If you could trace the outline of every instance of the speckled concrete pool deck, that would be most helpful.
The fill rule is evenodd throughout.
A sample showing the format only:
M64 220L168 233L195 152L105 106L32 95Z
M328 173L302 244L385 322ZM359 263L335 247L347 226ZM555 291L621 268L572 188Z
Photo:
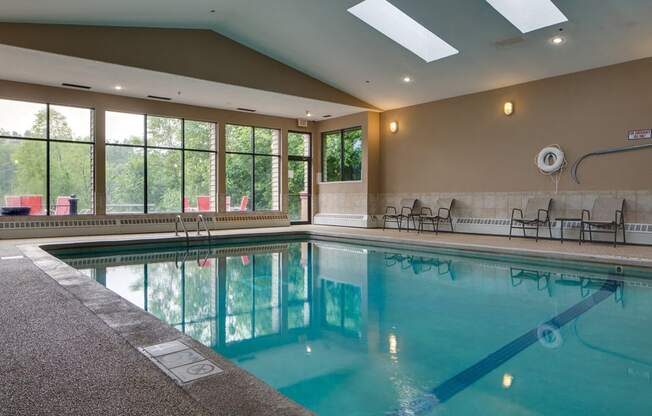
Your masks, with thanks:
M38 246L77 243L96 245L144 241L172 241L174 233L153 234L77 237L19 240L0 240L0 318L0 415L267 415L302 415L310 413L275 390L200 344L60 262ZM615 248L607 244L585 244L581 246L575 242L539 241L490 236L454 234L420 234L388 230L314 226L296 226L282 228L212 231L213 237L219 239L291 235L311 237L356 239L363 242L428 247L462 248L504 254L524 254L538 257L585 260L631 266L652 267L652 246L620 246ZM177 340L200 353L223 369L222 373L187 383L176 382L137 349L155 344Z

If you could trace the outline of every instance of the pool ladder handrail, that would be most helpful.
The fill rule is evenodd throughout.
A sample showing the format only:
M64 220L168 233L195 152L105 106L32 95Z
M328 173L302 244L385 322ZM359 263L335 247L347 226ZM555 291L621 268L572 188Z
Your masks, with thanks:
M210 242L211 236L210 230L207 224L205 217L201 214L197 216L197 235L200 236L201 234L200 225L203 224L205 229L207 232Z
M183 230L186 236L186 241L189 241L189 234L186 228L185 224L181 215L177 215L175 219L175 236L179 235L178 229L178 225L181 224Z

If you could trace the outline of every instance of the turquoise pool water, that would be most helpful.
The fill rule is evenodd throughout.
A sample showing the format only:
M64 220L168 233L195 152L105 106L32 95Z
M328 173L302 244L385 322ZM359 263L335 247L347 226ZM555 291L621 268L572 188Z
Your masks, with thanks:
M652 413L652 280L642 271L579 263L541 262L515 257L478 256L463 252L419 252L332 242L295 240L213 247L57 254L59 257L128 300L217 351L289 397L321 415L645 415Z

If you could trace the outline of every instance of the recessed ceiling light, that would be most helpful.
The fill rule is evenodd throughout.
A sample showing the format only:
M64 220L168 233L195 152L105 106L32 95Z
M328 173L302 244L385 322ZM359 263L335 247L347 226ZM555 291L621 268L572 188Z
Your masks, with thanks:
M413 79L409 76L405 76L402 78L403 82L408 83L410 83L412 80Z
M120 85L117 85L113 87L115 88L113 89L117 90L121 90L124 88Z
M562 36L558 35L549 39L549 42L554 45L561 45L565 43L566 42L566 38Z
M420 57L427 62L431 62L440 59L459 53L459 51L447 43L386 0L366 0L348 9L349 12L383 34Z
M508 0L486 0L489 4L507 19L523 33L525 33L556 24L568 21L567 17L559 10L551 0L530 0L526 1Z
M312 115L310 111L306 111L306 117L311 117Z

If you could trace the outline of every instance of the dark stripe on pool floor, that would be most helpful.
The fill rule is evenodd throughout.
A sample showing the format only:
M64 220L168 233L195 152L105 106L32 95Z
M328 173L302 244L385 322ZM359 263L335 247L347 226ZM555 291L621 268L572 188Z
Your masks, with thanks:
M539 326L519 337L458 374L442 383L420 398L409 404L409 408L397 410L387 415L415 415L431 409L439 404L444 403L525 349L539 340ZM613 280L607 280L598 291L543 324L557 328L561 328L572 320L586 312L612 295L620 284Z

